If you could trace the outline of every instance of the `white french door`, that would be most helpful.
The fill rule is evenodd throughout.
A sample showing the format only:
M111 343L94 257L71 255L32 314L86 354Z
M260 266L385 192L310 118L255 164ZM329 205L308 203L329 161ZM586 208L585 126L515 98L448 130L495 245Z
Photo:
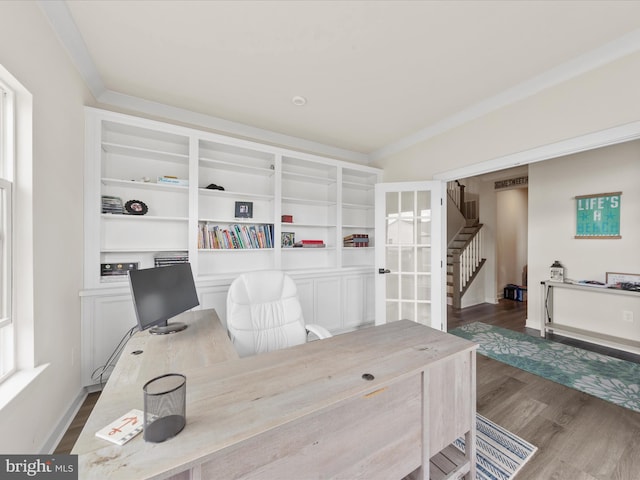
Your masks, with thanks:
M442 185L440 181L418 182L380 183L375 186L375 218L376 296L375 305L376 325L403 319L408 319L441 330L446 330L444 274L445 252L443 248L444 223L446 219L442 199Z

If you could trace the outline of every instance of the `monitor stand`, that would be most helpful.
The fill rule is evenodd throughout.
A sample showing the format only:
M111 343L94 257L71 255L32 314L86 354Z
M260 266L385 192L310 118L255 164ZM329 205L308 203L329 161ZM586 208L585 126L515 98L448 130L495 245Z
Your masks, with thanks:
M162 327L161 325L155 326L149 329L149 333L156 335L161 335L174 333L179 332L187 328L187 324L176 322L174 323L168 323Z

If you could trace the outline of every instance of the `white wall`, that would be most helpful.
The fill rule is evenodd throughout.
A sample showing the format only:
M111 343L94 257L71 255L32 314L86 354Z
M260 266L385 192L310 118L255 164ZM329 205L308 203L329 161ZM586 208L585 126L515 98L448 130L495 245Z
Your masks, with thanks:
M640 182L640 141L635 141L529 165L529 281L528 326L538 329L541 316L541 295L540 282L549 279L549 268L554 260L560 260L565 267L565 277L577 280L596 280L604 282L606 272L640 273ZM605 327L606 333L640 339L640 302L636 298L634 304L623 307L634 311L635 322L631 324L622 322L622 307L610 296L588 292L579 295L557 290L557 320L567 324L591 328L595 326L594 321ZM622 239L575 239L576 217L575 196L622 191L620 217ZM603 319L603 310L608 314Z
M82 234L84 117L83 106L93 101L76 70L35 2L9 1L0 3L0 62L33 96L33 259L34 293L33 322L35 340L33 362L36 366L50 364L43 373L0 412L0 453L37 453L54 446L47 443L55 435L60 421L80 394L80 303L78 294L82 284Z
M516 188L512 189L496 191L497 227L497 285L500 293L507 284L523 285L523 268L528 263L527 252L527 229L528 218L527 209L528 197L526 188Z

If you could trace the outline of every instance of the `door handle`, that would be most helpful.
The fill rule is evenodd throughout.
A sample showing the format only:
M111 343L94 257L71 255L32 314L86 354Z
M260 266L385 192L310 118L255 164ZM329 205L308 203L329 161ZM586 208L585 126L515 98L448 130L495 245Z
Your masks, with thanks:
M384 274L391 273L389 269L379 268L378 271L379 274Z

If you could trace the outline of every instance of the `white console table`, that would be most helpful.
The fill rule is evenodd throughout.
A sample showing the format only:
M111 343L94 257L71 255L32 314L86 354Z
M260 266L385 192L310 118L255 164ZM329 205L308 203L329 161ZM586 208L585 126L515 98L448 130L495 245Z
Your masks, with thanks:
M549 332L566 336L635 353L640 354L640 340L620 337L564 324L554 320L554 289L565 289L582 291L592 293L596 295L610 295L631 297L640 303L640 292L577 284L548 281L541 282L542 290L541 303L540 334L543 338Z

